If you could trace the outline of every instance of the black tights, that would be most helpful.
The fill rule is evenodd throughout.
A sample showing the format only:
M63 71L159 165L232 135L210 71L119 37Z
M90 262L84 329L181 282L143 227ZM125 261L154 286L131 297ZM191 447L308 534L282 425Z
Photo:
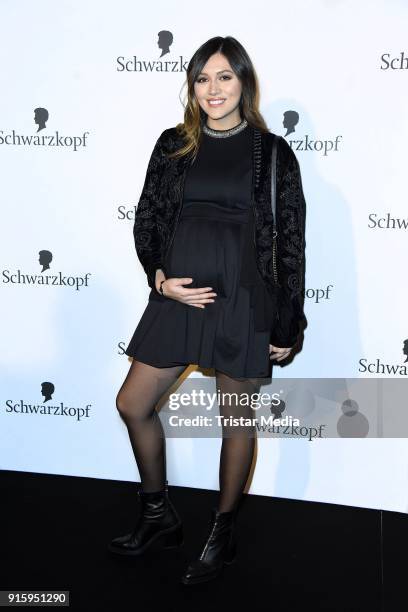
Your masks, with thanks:
M146 492L163 490L166 477L166 462L165 437L161 421L156 410L156 405L165 392L172 386L188 366L184 365L162 368L158 368L133 360L128 373L116 399L117 407L127 427L133 451L140 475L142 490ZM255 442L255 428L242 425L231 425L227 422L222 425L223 438L220 456L219 475L220 493L218 507L219 512L226 512L235 509L248 478L252 462ZM255 414L250 405L250 395L259 391L259 382L257 378L232 378L226 374L216 370L216 388L219 395L219 410L222 417L241 417L253 418Z

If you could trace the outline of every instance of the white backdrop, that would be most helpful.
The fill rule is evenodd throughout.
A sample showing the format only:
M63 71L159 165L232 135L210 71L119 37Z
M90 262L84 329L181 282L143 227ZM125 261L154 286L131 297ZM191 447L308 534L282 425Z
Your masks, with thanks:
M196 11L190 2L156 0L146 5L125 0L104 1L1 0L1 47L0 145L2 209L1 238L1 469L139 481L126 429L115 407L115 397L131 362L123 353L146 305L149 288L135 252L132 233L133 219L151 150L160 132L183 120L184 69L197 47L210 37L232 35L245 46L255 64L261 87L261 109L270 129L290 140L300 162L307 205L306 329L303 350L288 367L274 367L274 377L304 379L344 379L395 379L405 391L408 329L404 277L407 254L406 172L408 47L406 39L408 4L397 0L283 2L254 0L217 3L217 10ZM385 400L380 411L368 418L365 434L356 440L337 436L312 440L273 437L260 439L250 493L408 512L408 449L405 432ZM171 439L166 443L169 484L217 489L220 439ZM63 414L41 414L23 406L61 405L69 409ZM342 401L331 402L323 414L334 424L342 415ZM174 38L162 59L157 36L164 29ZM289 135L283 125L285 111L297 111L299 119ZM199 388L204 372L190 368ZM359 411L368 415L369 409L361 399ZM168 71L154 69L166 59ZM262 390L273 392L274 382Z

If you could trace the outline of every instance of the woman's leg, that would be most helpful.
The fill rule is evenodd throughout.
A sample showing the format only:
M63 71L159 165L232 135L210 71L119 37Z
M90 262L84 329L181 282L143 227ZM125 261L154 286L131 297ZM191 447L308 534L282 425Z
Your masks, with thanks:
M211 524L209 528L209 532L199 557L190 563L181 579L183 584L195 584L215 578L221 571L224 563L232 563L236 554L236 541L234 533L235 517L238 503L248 478L253 457L256 431L255 426L247 426L243 424L232 425L222 423L223 436L219 472L220 492L218 508L213 508ZM235 417L254 418L254 412L251 406L251 395L259 391L259 379L232 378L216 369L216 384L219 400L220 415L225 419L229 417Z
M254 453L256 431L255 426L236 425L238 426L223 426L223 438L220 456L219 476L220 492L218 507L219 512L228 512L235 510L245 486L249 475ZM216 370L216 386L220 398L219 403L220 415L224 417L236 417L253 418L257 415L251 407L251 394L259 392L260 382L258 378L233 378L222 372Z
M154 367L134 359L122 386L117 395L116 402L117 408L127 427L133 451L140 475L141 481L141 488L143 492L155 492L164 489L166 474L165 436L160 418L155 408L162 396L189 365L183 365L161 368Z

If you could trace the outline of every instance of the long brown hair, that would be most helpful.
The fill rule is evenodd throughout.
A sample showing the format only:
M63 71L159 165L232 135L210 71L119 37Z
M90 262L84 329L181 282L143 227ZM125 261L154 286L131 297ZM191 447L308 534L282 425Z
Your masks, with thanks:
M259 110L259 102L260 96L258 79L253 65L245 49L235 38L230 36L224 37L217 36L210 39L201 45L190 59L186 73L186 81L183 86L187 84L187 101L184 112L184 123L176 124L176 130L183 138L185 143L181 148L170 154L168 158L179 157L191 153L194 158L197 153L201 136L202 123L206 120L206 114L197 101L194 90L194 84L209 58L215 53L220 52L226 57L242 85L242 92L239 107L241 118L245 118L250 126L256 127L263 132L270 132Z

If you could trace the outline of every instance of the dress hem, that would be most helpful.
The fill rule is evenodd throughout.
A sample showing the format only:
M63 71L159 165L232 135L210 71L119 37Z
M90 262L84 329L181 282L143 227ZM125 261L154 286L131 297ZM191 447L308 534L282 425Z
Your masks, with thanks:
M172 367L180 365L184 365L187 367L191 365L193 366L197 366L204 369L212 369L217 370L233 378L271 378L271 366L275 365L272 362L269 367L269 374L250 373L252 374L240 374L229 372L214 365L204 365L203 363L177 362L172 362L165 365L159 365L156 363L152 363L145 359L141 358L134 354L130 354L125 351L126 355L140 362L153 367L162 368Z

